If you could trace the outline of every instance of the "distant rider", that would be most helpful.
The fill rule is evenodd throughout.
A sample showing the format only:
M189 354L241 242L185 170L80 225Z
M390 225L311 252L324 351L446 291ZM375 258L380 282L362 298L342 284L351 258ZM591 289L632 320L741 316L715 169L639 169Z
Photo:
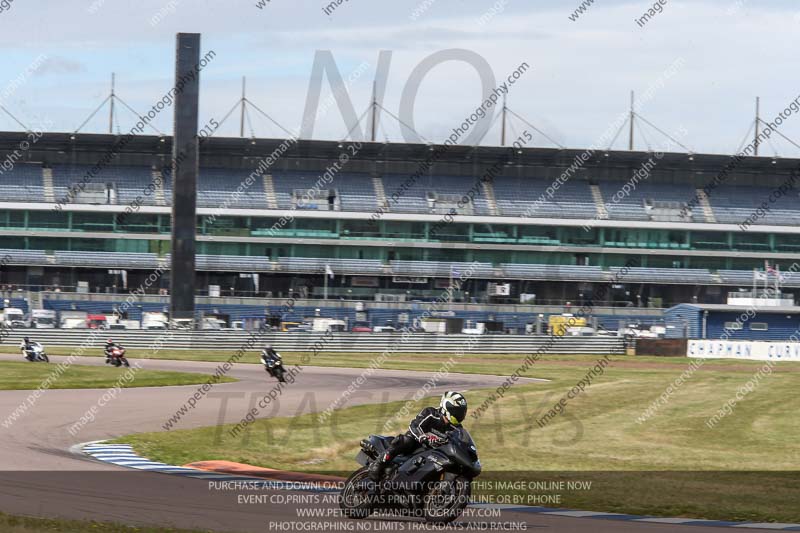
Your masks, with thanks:
M264 349L262 350L261 355L261 359L263 364L267 365L271 360L276 362L282 360L281 356L277 353L271 345L266 345Z
M409 454L423 444L436 445L440 439L436 435L429 433L433 430L442 433L446 433L461 426L467 412L467 402L464 396L458 392L447 391L442 395L439 407L426 407L410 422L408 431L395 437L384 456L370 466L369 477L377 483L383 476L387 465L395 456Z
M109 338L106 342L104 353L106 357L106 364L111 363L112 357L112 350L116 348L121 350L125 349L120 345Z
M29 361L34 361L35 358L33 350L33 344L34 344L31 340L26 335L20 345L21 351L25 357Z

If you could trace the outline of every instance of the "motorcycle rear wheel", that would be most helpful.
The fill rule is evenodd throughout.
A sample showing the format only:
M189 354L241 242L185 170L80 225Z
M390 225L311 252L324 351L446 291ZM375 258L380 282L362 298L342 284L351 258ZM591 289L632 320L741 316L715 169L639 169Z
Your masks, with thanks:
M356 489L356 485L366 480L369 476L369 467L367 466L359 469L349 476L345 483L343 488L339 495L339 506L343 514L346 518L357 519L364 519L371 515L373 511L373 507L370 502L370 498L369 494L364 494L366 491Z

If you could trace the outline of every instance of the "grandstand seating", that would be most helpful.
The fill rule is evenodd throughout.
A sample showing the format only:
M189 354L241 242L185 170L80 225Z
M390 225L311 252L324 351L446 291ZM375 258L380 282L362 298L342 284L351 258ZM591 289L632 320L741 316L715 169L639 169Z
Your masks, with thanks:
M680 268L660 268L638 267L630 267L624 270L620 267L611 267L609 270L614 279L623 282L650 283L656 282L661 283L694 284L713 284L715 281L710 271L706 269Z
M577 181L568 181L560 185L551 199L547 196L547 188L552 184L552 180L500 176L494 179L494 188L499 214L507 216L553 217L562 218L595 218L597 211L588 183ZM539 198L545 198L540 203Z
M709 201L713 209L718 222L725 223L742 224L749 218L755 215L756 211L772 192L772 188L756 187L726 186L715 189L709 195ZM797 208L798 202L798 194L796 190L791 190L786 196L779 198L770 206L770 210L753 222L757 224L794 225L800 224L800 213Z
M498 215L593 219L598 215L588 182L574 179L560 185L551 199L538 203L553 181L540 178L497 176L493 183ZM617 203L612 200L624 181L600 181L598 185L610 220L669 220L670 206L680 207L696 195L692 185L641 182ZM387 198L398 192L397 201L387 206L391 212L426 213L439 212L429 200L439 195L458 199L479 182L479 178L442 175L420 177L409 189L402 188L410 176L406 174L386 174L380 177ZM198 207L222 207L268 209L263 180L257 180L237 196L233 195L250 174L248 169L201 168L198 187ZM78 202L129 204L141 195L143 205L158 205L157 194L142 194L153 179L153 169L146 166L114 165L101 169L89 184L103 190L109 183L117 198L104 199L98 196L74 200ZM738 224L744 222L771 193L771 188L721 185L708 197L716 222ZM336 191L336 210L373 212L379 202L371 176L365 173L337 173L321 189ZM46 201L41 164L18 162L13 168L0 174L0 197L5 201ZM294 191L311 190L320 179L320 174L283 171L272 174L278 208L292 209ZM800 225L800 214L796 209L797 193L791 192L784 198L780 198L764 216L756 220L754 224ZM52 167L54 194L56 199L64 198L72 185L78 183L93 168L89 165L58 165ZM479 184L472 211L475 215L489 215L491 210ZM170 204L172 188L169 168L162 170L164 181L164 198ZM303 208L328 210L328 198L320 198ZM692 221L710 222L699 206L692 211Z
M156 194L143 194L144 189L153 181L151 168L144 166L131 166L115 165L102 168L87 182L87 187L98 187L110 184L117 191L116 204L124 205L129 204L141 196L142 205L156 205ZM93 169L93 165L56 165L52 167L55 198L59 200L65 197L72 186L83 182L85 176L90 176ZM81 199L74 199L70 202L79 202ZM91 202L95 203L108 203L106 202Z
M322 174L314 174L298 172L277 172L272 174L278 206L284 209L291 209L294 205L293 196L295 191L299 191L301 195L314 190L315 186L322 190L336 191L339 209L347 211L374 211L377 206L377 197L369 176L365 174L355 174L341 173L333 174L328 182L321 180ZM305 203L303 209L313 209L328 210L328 198L319 197Z
M309 258L295 257L279 257L278 261L279 269L287 272L321 274L326 272L326 265L333 271L335 275L339 274L364 275L379 275L383 273L383 263L379 260L343 259Z
M528 265L520 264L511 264L505 263L500 265L501 269L508 278L515 279L546 280L579 281L604 281L609 278L608 274L602 270L600 266L579 266L532 264Z
M29 202L44 201L44 187L42 173L42 167L40 164L16 163L13 168L4 172L0 176L0 197L5 201L16 201Z
M750 270L719 270L713 273L709 269L631 267L622 275L620 267L611 267L605 270L598 266L502 263L496 266L485 262L460 262L393 260L386 264L376 259L354 259L247 256L197 254L196 267L198 271L281 272L304 274L323 274L327 266L337 275L392 275L449 278L467 277L488 279L499 278L531 280L576 281L614 281L644 283L705 284L750 286L754 275ZM163 256L151 253L68 251L58 251L47 253L43 250L0 249L0 256L10 255L9 265L23 265L141 269L151 270L170 263L170 253ZM782 272L781 286L800 287L800 273ZM774 283L774 276L770 276L770 284Z
M248 186L246 182L252 171L210 168L200 168L198 180L198 206L207 207L251 208L266 209L266 198L262 179L259 177ZM241 192L236 194L240 186Z
M493 266L489 263L481 263L418 261L395 260L390 262L391 271L396 275L409 275L416 276L423 275L448 278L451 277L456 278L463 276L464 278L489 277L493 277Z
M603 196L610 219L635 220L651 220L651 217L644 205L655 202L663 203L668 202L682 207L695 196L696 192L692 186L688 185L662 184L641 181L625 195L619 194L620 188L627 182L607 181L600 181L599 186ZM692 220L706 222L700 208L692 210Z

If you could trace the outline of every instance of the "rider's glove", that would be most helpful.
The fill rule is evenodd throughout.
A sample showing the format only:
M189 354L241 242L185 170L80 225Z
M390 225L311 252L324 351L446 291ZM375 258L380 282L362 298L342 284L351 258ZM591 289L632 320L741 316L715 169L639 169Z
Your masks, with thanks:
M437 436L433 434L426 434L424 437L426 443L432 446L436 446L440 441L441 439Z

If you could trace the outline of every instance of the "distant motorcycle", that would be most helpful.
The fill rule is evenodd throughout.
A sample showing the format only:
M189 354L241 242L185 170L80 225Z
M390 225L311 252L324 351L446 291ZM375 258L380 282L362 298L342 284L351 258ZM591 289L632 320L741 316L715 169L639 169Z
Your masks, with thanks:
M124 366L129 367L130 365L128 361L124 356L126 352L125 348L116 347L112 347L107 354L106 363L111 364L116 367Z
M271 356L262 352L261 359L267 373L271 376L275 378L280 382L285 383L285 369L283 365L282 360L279 354L276 351L275 354Z
M361 449L355 460L363 466L347 479L341 492L339 504L344 516L354 519L363 519L376 511L399 511L424 518L427 523L449 523L460 516L470 500L472 480L481 473L481 466L473 440L465 428L459 427L444 435L433 431L439 439L436 445L422 445L409 455L396 456L388 465L383 481L376 483L369 478L369 465L386 453L393 437L372 435L361 441Z
M49 362L49 358L45 352L44 348L41 344L37 342L31 343L29 348L26 349L26 359L32 362Z

